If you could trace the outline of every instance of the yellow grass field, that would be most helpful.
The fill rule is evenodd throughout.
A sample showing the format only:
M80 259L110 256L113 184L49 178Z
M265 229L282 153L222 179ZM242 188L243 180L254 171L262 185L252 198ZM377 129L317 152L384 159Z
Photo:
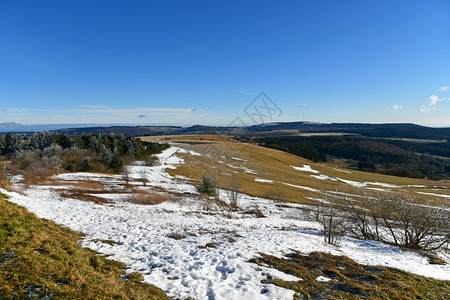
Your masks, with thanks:
M444 203L448 202L449 198L428 194L450 195L450 181L436 181L390 176L340 168L330 163L315 163L309 160L287 153L251 144L245 144L224 136L208 135L180 135L178 136L161 136L141 137L145 141L167 142L184 149L195 152L202 155L182 154L177 154L186 160L184 164L178 165L176 169L170 169L169 173L173 176L183 176L188 178L194 183L199 183L202 173L213 174L219 179L219 185L223 188L227 188L232 174L240 179L243 192L254 196L270 198L278 200L301 203L312 203L313 201L307 198L315 198L320 196L320 191L334 191L352 194L360 192L362 189L353 187L356 183L372 182L364 188L369 192L382 192L382 190L407 193L424 201L430 201ZM298 170L292 166L302 168L307 164L314 171ZM383 184L396 185L391 187ZM319 179L312 176L320 176Z

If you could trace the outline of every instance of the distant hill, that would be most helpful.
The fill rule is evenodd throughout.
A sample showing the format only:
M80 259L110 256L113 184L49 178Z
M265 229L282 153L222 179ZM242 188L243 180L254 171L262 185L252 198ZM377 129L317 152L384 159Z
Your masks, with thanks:
M177 134L183 133L186 134L211 134L211 133L252 137L277 136L300 136L304 134L311 133L319 134L320 133L338 133L360 135L365 137L419 139L444 140L450 140L450 128L432 128L408 123L376 124L354 123L332 123L328 124L305 122L287 122L283 123L277 123L263 124L244 127L225 127L205 126L197 125L178 131Z
M278 123L266 125L264 124L252 126L248 127L248 132L252 132L257 135L262 132L266 132L284 130L297 130L298 134L305 133L350 133L357 134L369 137L411 138L420 139L450 139L450 128L434 128L422 126L416 124L406 123L371 124L361 123L333 123L327 124L304 122L290 122L288 123Z
M92 133L99 134L120 134L137 136L156 135L167 134L171 134L178 131L182 129L182 127L170 126L112 126L108 127L97 127L75 128L63 129L55 130L54 132L67 134L72 135L76 133L81 133L88 134Z
M0 124L0 132L18 132L27 134L45 130L60 133L65 133L71 135L77 132L88 134L92 133L101 134L111 133L142 136L149 135L203 134L218 134L251 138L252 137L295 136L300 136L320 134L324 135L328 134L333 135L358 135L363 137L380 138L415 139L438 140L446 140L450 141L450 128L435 128L406 123L375 124L357 123L330 123L330 124L306 122L280 122L241 127L228 127L195 125L190 127L170 126L79 126L50 125L54 127L34 125L33 128L14 123L7 123Z

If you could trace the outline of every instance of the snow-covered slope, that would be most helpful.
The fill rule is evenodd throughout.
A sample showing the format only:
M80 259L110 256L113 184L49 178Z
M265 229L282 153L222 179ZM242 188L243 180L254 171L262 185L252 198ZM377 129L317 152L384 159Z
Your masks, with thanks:
M195 187L170 176L165 170L184 161L175 155L187 152L178 147L172 147L159 155L160 165L153 167L129 166L130 177L136 180L145 177L149 183L143 189L157 188L172 192L185 193L178 202L166 202L156 205L139 205L126 202L126 194L104 195L113 202L103 205L61 197L56 187L36 186L19 193L4 192L10 196L10 201L26 207L39 217L49 219L87 235L82 244L102 254L108 254L113 259L126 263L130 270L143 272L145 281L160 287L174 298L222 299L291 299L294 292L274 285L260 283L262 279L272 276L294 281L302 279L268 268L262 268L247 261L262 252L279 256L293 249L306 253L320 251L347 256L362 264L388 266L434 278L450 280L450 265L430 265L427 259L414 252L407 251L375 241L363 241L350 238L342 238L336 247L323 242L319 224L306 220L299 205L279 206L274 201L242 195L240 206L244 210L235 212L219 210L205 206L205 201L192 197ZM119 185L123 177L116 176L76 173L57 176L60 180L68 182L82 180L98 181L109 186ZM267 217L261 218L243 212L256 207ZM110 245L97 240L114 240L118 244ZM226 192L222 191L221 198L226 199Z

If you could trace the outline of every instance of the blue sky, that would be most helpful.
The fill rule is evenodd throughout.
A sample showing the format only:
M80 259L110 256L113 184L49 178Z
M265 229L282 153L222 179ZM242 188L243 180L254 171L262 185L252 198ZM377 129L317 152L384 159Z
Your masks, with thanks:
M255 122L245 114L245 109L263 90L283 112L266 121L374 122L410 122L431 126L450 126L450 1L383 0L377 1L130 1L30 1L0 0L0 122L14 122L26 124L88 123L158 124L191 125L195 124L228 125L238 116L246 125Z

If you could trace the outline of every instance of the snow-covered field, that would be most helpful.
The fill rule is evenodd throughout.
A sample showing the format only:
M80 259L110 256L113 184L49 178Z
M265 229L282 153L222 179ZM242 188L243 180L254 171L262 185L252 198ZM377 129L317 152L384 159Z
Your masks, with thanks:
M418 254L375 241L364 241L343 237L335 247L324 243L319 224L307 220L301 209L301 205L278 205L274 201L242 195L239 205L243 210L233 212L207 207L204 201L195 196L195 187L179 177L173 179L166 170L184 162L176 153L190 153L180 148L171 147L158 156L160 162L159 166L149 167L137 165L128 167L131 183L138 185L140 189L151 189L181 194L179 202L164 202L157 205L138 205L126 201L127 194L113 193L103 195L110 203L100 204L61 197L58 191L65 186L35 186L17 193L2 191L10 196L9 200L25 207L39 217L49 219L87 235L81 244L103 254L109 254L110 258L126 263L130 272L137 271L144 273L144 280L161 288L170 296L177 298L216 299L292 299L293 291L268 284L262 284L261 280L271 276L293 281L302 280L274 269L263 268L247 261L261 253L265 253L280 256L294 249L307 254L313 251L320 251L347 256L362 264L388 266L434 278L450 280L450 265L430 265L428 259ZM99 182L116 191L123 182L122 176L75 173L56 176L60 181L69 183L85 180ZM243 213L256 207L261 210L266 218L257 218L254 214ZM308 166L293 167L302 171L317 173ZM98 240L114 240L118 244L110 245ZM223 190L220 199L227 199L226 194ZM146 187L142 186L142 179L147 179ZM317 277L318 282L330 279ZM271 183L259 178L260 182ZM18 183L16 188L20 191L21 187Z

